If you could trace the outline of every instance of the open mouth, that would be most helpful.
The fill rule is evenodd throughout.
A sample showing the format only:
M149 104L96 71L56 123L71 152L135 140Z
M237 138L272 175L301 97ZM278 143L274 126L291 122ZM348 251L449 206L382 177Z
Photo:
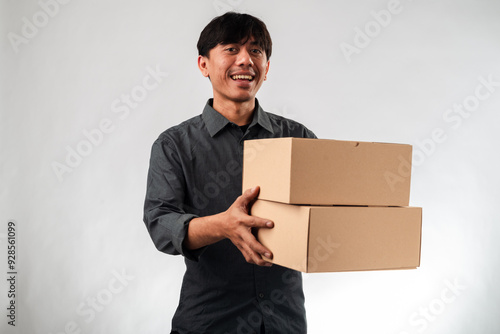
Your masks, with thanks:
M253 81L254 77L255 76L247 75L233 75L230 77L234 80L246 80L250 82Z

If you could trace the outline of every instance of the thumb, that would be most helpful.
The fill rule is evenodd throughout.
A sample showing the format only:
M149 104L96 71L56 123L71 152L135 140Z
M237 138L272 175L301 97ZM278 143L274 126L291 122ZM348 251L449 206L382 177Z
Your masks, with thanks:
M258 196L260 189L260 188L261 187L257 186L246 190L243 194L242 197L242 201L244 205L247 205L255 201Z

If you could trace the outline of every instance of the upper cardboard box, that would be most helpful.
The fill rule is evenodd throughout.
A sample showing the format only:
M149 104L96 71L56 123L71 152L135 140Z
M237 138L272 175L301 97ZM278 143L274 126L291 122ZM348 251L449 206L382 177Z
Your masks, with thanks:
M297 138L277 138L271 139L247 140L244 144L243 180L243 190L260 185L259 199L271 200L289 204L320 205L363 205L386 206L409 206L412 149L411 145L397 144Z

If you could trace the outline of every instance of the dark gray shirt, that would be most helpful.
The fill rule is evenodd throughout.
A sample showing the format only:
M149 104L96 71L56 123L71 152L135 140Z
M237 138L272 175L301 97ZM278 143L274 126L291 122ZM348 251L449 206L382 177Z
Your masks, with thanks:
M243 141L260 138L297 137L315 138L314 134L300 123L263 111L257 101L252 121L244 133L240 127L232 123L211 107L213 100L209 100L201 115L192 118L163 132L153 144L150 163L144 212L144 220L152 239L158 250L170 254L181 254L185 257L186 269L182 285L179 304L172 322L172 330L181 333L259 333L261 326L268 333L306 333L306 323L301 273L277 265L262 267L247 263L238 249L227 239L192 252L182 246L191 218L216 214L227 210L241 193L243 149Z

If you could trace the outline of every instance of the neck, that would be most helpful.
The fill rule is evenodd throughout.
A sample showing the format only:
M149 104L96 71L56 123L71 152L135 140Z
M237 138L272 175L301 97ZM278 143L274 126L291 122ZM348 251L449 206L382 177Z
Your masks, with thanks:
M213 104L213 108L221 114L230 121L240 126L246 125L250 123L253 116L253 112L255 108L255 98L249 101L242 102L238 102L216 99L214 96Z

